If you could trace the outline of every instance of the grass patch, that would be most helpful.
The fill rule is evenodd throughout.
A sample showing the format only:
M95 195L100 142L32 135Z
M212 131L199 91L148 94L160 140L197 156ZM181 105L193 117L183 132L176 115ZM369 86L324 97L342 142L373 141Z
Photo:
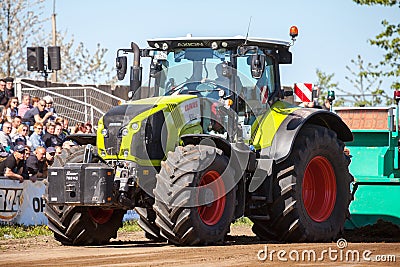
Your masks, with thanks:
M142 230L140 226L138 225L138 221L136 220L131 220L123 222L123 227L119 229L119 231L124 232L135 232L140 231Z
M253 226L253 222L248 218L246 217L242 217L238 219L232 224L235 226Z
M32 226L16 225L0 225L0 240L13 239L20 239L32 237L43 236L50 236L54 233L49 229L47 225ZM123 227L120 228L119 231L126 232L131 232L142 231L136 220L133 221L127 221L123 223Z
M41 236L43 235L48 236L53 234L53 232L46 226L48 225L31 226L15 225L0 225L0 240L11 239L9 238L19 239L24 238Z

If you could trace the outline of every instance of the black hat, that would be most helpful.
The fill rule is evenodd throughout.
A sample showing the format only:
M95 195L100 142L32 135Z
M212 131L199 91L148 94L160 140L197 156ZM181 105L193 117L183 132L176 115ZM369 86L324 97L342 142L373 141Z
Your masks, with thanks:
M15 79L11 77L7 77L3 80L5 80L5 82L13 82L14 80Z
M17 145L14 147L14 151L19 152L24 152L25 150L25 146L23 145Z
M19 144L26 145L26 140L23 138L19 137L13 142L17 145Z

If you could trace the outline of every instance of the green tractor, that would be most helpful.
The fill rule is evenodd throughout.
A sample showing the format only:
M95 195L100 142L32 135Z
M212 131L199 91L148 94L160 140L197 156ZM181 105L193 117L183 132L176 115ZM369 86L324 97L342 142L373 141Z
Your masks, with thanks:
M106 243L116 235L126 211L135 208L140 217L139 222L149 240L164 240L177 245L205 245L223 243L233 221L246 215L254 222L253 231L262 240L277 240L285 242L333 241L343 229L351 199L350 185L352 178L348 170L349 160L343 152L345 142L353 140L352 133L339 117L333 113L320 109L299 108L281 100L292 93L281 90L279 65L292 63L291 42L257 38L238 37L198 38L188 36L183 38L154 39L148 40L149 48L141 49L134 43L128 48L118 50L116 62L118 78L122 80L127 72L128 54L133 54L133 64L130 69L130 100L111 109L99 120L96 140L91 140L92 145L74 147L57 158L49 172L45 213L56 239L65 245L86 245ZM150 58L149 82L142 83L141 58ZM291 35L293 43L298 33L293 31Z

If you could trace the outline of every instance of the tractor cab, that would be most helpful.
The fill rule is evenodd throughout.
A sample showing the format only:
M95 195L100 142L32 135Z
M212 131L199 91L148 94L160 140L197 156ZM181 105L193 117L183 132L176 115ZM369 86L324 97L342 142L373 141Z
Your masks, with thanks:
M148 39L149 48L140 50L134 42L131 49L119 49L117 55L117 69L119 78L123 80L127 67L127 59L123 53L133 52L135 57L131 72L131 88L129 96L132 99L141 99L153 96L173 96L185 94L193 95L211 101L210 109L214 111L217 104L235 113L236 120L241 125L252 125L258 116L264 114L274 102L283 97L279 76L279 64L291 64L292 56L289 51L290 43L288 42L257 38L239 37L225 38L221 37L203 38L190 37L167 39ZM140 64L141 57L150 57L151 61L148 83L142 85L141 76L142 70ZM207 134L208 125L203 125L203 129Z

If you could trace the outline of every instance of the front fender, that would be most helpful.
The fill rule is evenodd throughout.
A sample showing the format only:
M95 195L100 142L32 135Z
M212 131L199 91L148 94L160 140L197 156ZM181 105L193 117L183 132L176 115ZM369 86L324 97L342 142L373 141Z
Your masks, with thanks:
M338 139L344 142L353 141L353 135L348 127L339 116L334 113L322 109L304 108L295 110L285 118L274 135L271 146L261 149L261 157L274 159L278 163L284 161L290 154L297 136L301 128L306 124L311 124L323 126L336 132Z
M92 133L94 134L73 134L69 135L66 137L66 141L73 141L78 145L85 145L90 144L94 146L96 146L96 134Z

